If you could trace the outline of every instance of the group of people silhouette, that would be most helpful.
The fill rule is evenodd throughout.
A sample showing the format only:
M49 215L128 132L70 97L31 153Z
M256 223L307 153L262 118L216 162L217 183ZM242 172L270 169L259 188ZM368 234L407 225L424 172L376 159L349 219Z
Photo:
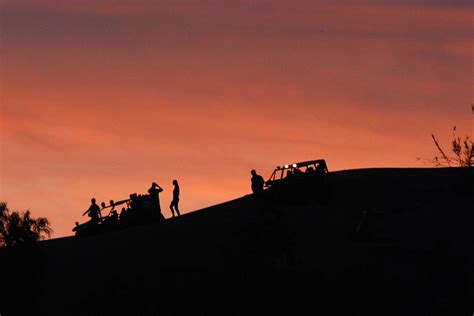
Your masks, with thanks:
M99 207L95 198L91 198L91 204L87 210L83 214L83 216L88 215L90 218L89 224L97 224L101 222L116 222L120 220L126 220L134 210L140 210L142 207L139 202L146 199L151 209L162 216L160 201L160 193L165 190L155 182L153 182L148 190L148 195L141 195L131 194L129 199L116 202L110 199L108 207L104 201ZM172 200L169 207L173 218L174 217L180 216L179 204L180 198L180 188L177 180L175 179L172 183L174 187L173 189ZM257 174L256 170L251 170L251 189L254 194L259 194L263 192L265 182L262 176ZM122 208L119 215L115 207L127 203L127 207ZM102 215L102 211L108 208L110 208L109 214L105 216Z
M165 218L162 213L160 202L160 194L164 191L162 187L153 181L147 192L149 194L138 195L135 193L130 195L128 199L115 202L110 199L108 207L104 201L99 206L95 198L91 198L91 206L82 214L90 216L90 221L80 225L77 221L73 231L77 233L82 234L88 232L96 231L96 227L99 231L106 230L113 230L122 228L137 224L146 223L152 221L163 221ZM308 180L302 174L318 174L327 172L327 166L324 160L319 161L314 161L297 164L293 164L292 168L288 168L286 164L284 168L277 167L272 176L273 178L276 171L280 170L285 173L279 181L283 180L288 184L294 184L292 179L296 180L302 178ZM272 189L273 185L276 180L272 178L266 182L262 176L258 174L255 169L250 170L251 178L251 189L255 197L259 200L265 196L264 191L265 186ZM169 208L173 218L181 216L179 208L180 196L180 187L176 179L172 181L173 187L172 199ZM127 204L121 210L120 214L116 211L116 206ZM101 212L110 207L109 215L103 216ZM306 167L306 171L302 172L299 167ZM315 164L315 168L308 165ZM302 186L296 186L298 189ZM305 185L307 181L303 181Z
M102 202L100 207L97 203L95 198L92 198L90 207L83 213L83 216L88 215L90 218L90 223L97 224L100 222L115 222L119 220L125 220L126 218L131 216L131 213L137 213L139 214L145 210L152 211L162 217L160 202L160 193L165 190L155 182L153 182L148 190L148 195L143 195L131 194L129 199L115 202L111 199L107 207L105 202ZM173 180L173 197L169 207L173 217L180 216L179 203L180 188L177 180ZM114 207L127 203L127 208L123 207L120 214L120 216ZM107 209L108 208L112 208L107 216L102 216L102 210Z
M161 214L160 198L160 194L164 189L155 182L153 182L148 190L148 195L144 196L138 196L135 194L130 195L130 199L117 202L112 201L111 199L108 207L103 201L100 208L95 198L92 198L90 207L84 212L83 216L87 214L91 218L90 222L94 223L98 223L104 219L101 213L101 211L107 208L111 208L109 214L106 218L112 221L125 218L135 204L135 209L139 209L137 201L144 198L147 198L151 208L157 213ZM177 180L173 180L172 184L174 186L172 198L169 208L171 211L172 217L180 216L179 204L180 188ZM253 193L257 195L261 194L264 190L265 183L264 178L253 169L251 172L251 188ZM322 172L327 171L327 167L325 164L321 164L316 171L311 167L306 170L306 173ZM295 176L299 173L303 173L298 169L293 170L288 170L287 177ZM115 207L127 202L128 208L122 208L120 215L116 212Z
M90 221L82 225L76 224L75 231L86 227L97 226L113 226L120 222L121 226L139 222L146 222L154 219L161 220L165 219L161 211L160 198L160 193L164 191L162 187L153 181L146 194L143 195L131 194L129 199L118 201L110 200L108 206L104 201L98 206L96 198L91 198L91 206L81 215L90 217ZM176 178L173 182L173 197L169 206L171 213L171 217L177 217L182 216L179 207L179 202L180 188ZM251 170L252 193L257 194L262 193L265 182L262 176L258 175L255 170ZM118 214L116 207L126 204ZM102 212L107 209L110 209L108 215L103 215Z

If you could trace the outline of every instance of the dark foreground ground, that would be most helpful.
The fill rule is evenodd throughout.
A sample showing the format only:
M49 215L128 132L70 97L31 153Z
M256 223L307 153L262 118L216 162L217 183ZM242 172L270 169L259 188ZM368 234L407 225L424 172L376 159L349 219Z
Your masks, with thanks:
M35 247L0 250L0 315L175 315L248 315L252 314L293 315L473 315L474 255L474 222L473 193L474 173L472 169L450 168L446 169L371 169L340 171L329 174L331 194L327 200L296 204L275 197L259 199L249 196L185 215L162 224L143 225L116 232L81 238L71 237L42 242ZM368 211L359 232L355 232L363 216L363 211Z

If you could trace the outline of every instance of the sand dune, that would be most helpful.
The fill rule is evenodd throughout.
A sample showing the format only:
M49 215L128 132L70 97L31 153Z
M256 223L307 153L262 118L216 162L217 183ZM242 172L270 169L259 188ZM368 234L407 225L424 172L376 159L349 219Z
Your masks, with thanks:
M329 174L330 199L325 202L318 199L296 203L273 197L258 199L251 195L184 215L166 222L132 227L120 231L85 237L67 237L42 242L32 248L0 249L0 265L3 276L0 310L1 315L20 314L82 315L121 314L188 314L188 308L199 314L239 314L285 312L289 314L311 314L388 315L454 315L472 309L474 238L471 228L474 222L473 199L474 170L459 168L433 169L388 169L340 170Z

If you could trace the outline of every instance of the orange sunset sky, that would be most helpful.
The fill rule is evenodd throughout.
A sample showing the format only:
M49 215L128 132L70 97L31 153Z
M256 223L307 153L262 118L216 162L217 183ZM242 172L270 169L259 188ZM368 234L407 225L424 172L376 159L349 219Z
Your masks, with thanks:
M165 217L171 216L168 207L172 193L172 179L178 179L181 186L181 207L184 213L250 193L250 171L253 167L266 179L277 164L322 158L326 159L330 170L372 167L429 167L416 157L431 158L436 154L430 134L434 132L447 149L454 124L461 136L472 135L473 69L472 49L473 1L409 0L352 1L208 0L74 0L2 0L0 6L0 199L8 202L11 209L31 210L34 216L47 216L52 223L55 237L70 235L75 221L86 221L81 215L95 196L99 202L127 198L130 193L144 194L154 180L166 190L160 195Z

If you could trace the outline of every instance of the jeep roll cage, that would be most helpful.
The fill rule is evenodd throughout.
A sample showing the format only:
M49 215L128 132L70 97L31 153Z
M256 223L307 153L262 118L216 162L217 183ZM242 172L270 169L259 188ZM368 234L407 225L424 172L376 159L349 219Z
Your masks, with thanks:
M324 174L328 173L327 165L324 159L320 159L318 160L314 160L308 161L289 164L285 164L280 166L277 166L273 172L270 177L265 183L265 187L270 187L273 183L278 182L284 179L289 175L293 175L297 173L306 174Z

